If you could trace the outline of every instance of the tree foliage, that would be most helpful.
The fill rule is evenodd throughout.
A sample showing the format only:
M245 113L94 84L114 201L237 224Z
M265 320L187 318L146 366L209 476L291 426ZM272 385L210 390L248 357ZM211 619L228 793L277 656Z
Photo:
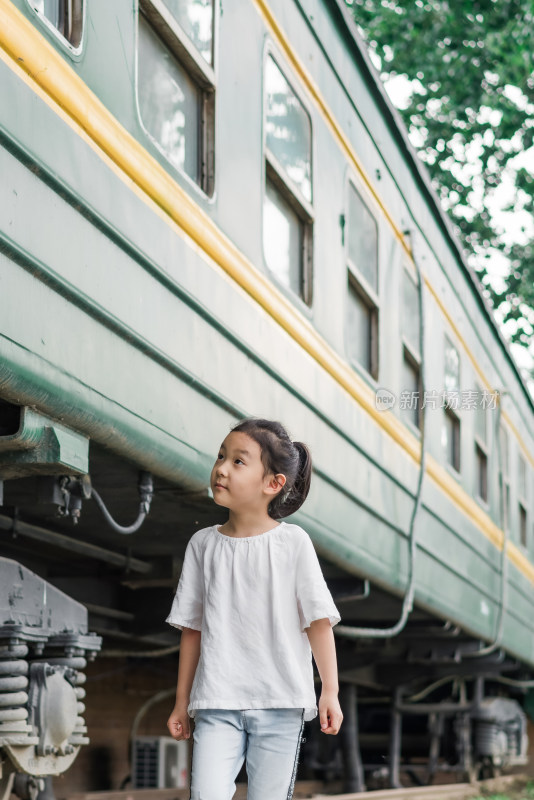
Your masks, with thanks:
M534 320L534 235L527 228L512 240L496 222L492 212L496 204L515 217L522 212L534 213L534 148L530 159L518 164L518 155L534 145L534 0L371 0L345 0L370 49L380 58L382 77L387 79L402 75L411 81L411 93L405 107L399 107L412 139L428 169L443 206L451 217L467 253L476 254L475 267L493 305L500 310L504 322L515 318L517 326L510 339L526 346L534 347L534 331L528 320ZM511 266L504 291L497 291L490 282L484 262L497 251L505 256Z

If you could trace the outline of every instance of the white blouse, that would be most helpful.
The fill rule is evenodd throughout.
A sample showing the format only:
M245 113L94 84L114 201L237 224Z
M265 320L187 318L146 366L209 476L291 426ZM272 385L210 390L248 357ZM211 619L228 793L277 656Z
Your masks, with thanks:
M304 720L312 720L318 713L314 684L311 647L305 630L313 620L327 618L333 627L341 619L326 583L310 536L298 525L282 522L276 527L259 535L238 538L221 533L216 525L202 529L193 534L186 548L181 575L167 622L181 630L186 627L202 631L200 657L191 689L188 714L194 718L196 708L252 709L267 708L305 708Z

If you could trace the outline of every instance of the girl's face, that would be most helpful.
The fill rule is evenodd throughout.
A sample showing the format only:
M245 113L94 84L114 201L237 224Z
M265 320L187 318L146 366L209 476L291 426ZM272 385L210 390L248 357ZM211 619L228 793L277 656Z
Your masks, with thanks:
M266 511L269 503L287 481L284 475L264 474L265 469L261 457L261 448L256 441L243 432L230 432L222 443L211 473L211 487L215 503L235 511Z

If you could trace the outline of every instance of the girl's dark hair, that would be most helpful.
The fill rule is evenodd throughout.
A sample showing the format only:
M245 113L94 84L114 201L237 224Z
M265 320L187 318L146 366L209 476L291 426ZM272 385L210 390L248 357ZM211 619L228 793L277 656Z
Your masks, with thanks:
M286 482L283 488L268 505L268 512L271 517L278 519L289 516L299 509L308 495L310 486L312 465L310 452L307 446L300 442L292 442L286 430L281 423L264 419L254 418L247 418L233 426L232 431L245 433L259 444L261 451L261 457L265 470L265 474L271 472L275 474L281 473L286 476Z

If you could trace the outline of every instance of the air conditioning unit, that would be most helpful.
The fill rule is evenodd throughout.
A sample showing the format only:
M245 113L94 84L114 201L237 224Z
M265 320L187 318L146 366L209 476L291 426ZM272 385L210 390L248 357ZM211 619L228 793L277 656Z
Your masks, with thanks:
M169 736L137 736L133 743L133 760L132 764L133 788L186 788L188 784L188 759L189 751L188 740L182 740L178 741Z

